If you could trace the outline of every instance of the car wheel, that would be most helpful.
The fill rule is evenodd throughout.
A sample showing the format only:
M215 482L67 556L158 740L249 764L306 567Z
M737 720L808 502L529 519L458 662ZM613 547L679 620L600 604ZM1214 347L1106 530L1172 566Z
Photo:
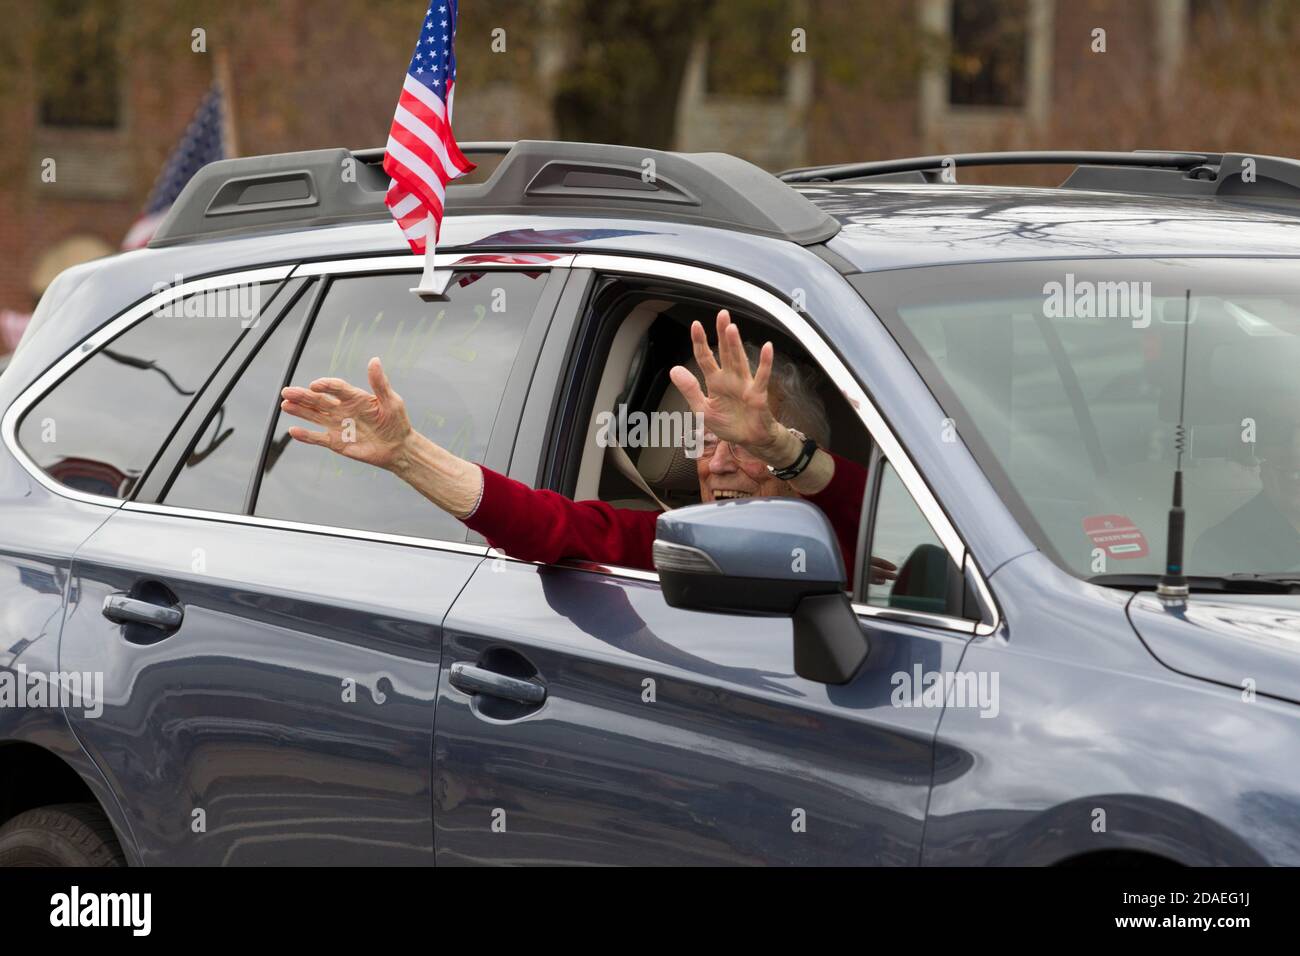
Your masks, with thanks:
M111 825L97 805L88 803L79 803L40 807L19 814L0 827L0 867L105 867L125 865L125 860Z

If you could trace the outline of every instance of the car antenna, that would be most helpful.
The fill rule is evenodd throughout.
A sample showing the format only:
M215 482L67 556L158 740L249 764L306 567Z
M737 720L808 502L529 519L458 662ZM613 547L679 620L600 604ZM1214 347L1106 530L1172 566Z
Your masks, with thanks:
M1172 503L1168 518L1166 564L1165 571L1157 585L1156 592L1159 597L1173 600L1186 599L1189 593L1187 579L1183 572L1184 526L1182 459L1186 444L1185 414L1188 344L1190 324L1190 289L1186 291L1183 348L1180 378L1180 394L1179 417L1176 433L1176 444L1177 456L1174 477Z

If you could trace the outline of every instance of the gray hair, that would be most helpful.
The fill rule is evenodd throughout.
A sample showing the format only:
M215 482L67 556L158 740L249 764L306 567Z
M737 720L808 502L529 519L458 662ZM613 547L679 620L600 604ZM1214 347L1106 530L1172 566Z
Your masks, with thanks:
M816 370L795 361L778 351L774 355L769 394L775 417L789 428L797 429L817 442L819 447L828 448L831 436L829 418L823 401L818 391L821 376ZM744 346L752 370L757 368L761 348L747 341Z
M819 447L828 449L831 437L829 418L818 388L821 378L820 373L814 369L793 360L778 351L774 351L773 366L769 386L769 402L778 421L790 428L796 429L816 441ZM757 368L760 356L760 348L747 340L743 345L752 371ZM683 364L702 383L702 371L693 356Z

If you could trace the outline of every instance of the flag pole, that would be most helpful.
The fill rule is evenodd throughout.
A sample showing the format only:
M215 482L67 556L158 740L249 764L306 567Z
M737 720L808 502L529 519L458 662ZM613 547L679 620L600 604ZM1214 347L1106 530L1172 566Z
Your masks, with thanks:
M444 300L453 270L436 268L437 237L443 216L447 184L474 169L458 148L450 127L456 68L454 49L458 0L442 0L437 13L433 9L441 0L430 0L410 63L407 68L384 155L383 168L391 180L384 201L405 233L413 253L420 254L420 239L414 234L416 222L424 222L423 270L418 285L409 291L426 301ZM417 117L427 113L436 118L432 126Z
M409 290L427 302L446 298L445 293L451 277L451 270L437 271L435 267L436 239L438 224L431 215L427 218L426 243L423 272L418 286ZM447 120L450 125L453 102L450 93L447 102Z
M240 155L235 123L233 84L232 86L228 50L220 48L214 53L214 77L221 92L222 100L222 134L227 158L232 158Z
M446 298L445 293L452 275L452 269L439 270L435 269L436 251L436 234L437 226L432 216L426 219L427 227L423 271L418 286L408 290L425 301L434 301Z

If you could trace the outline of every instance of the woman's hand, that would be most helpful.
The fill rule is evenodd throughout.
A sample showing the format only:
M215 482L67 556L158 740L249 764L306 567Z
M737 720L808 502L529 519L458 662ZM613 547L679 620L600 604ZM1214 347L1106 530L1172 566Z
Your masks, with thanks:
M695 357L704 376L704 389L685 366L675 366L670 371L670 378L682 393L693 412L702 416L704 429L724 441L758 451L774 443L780 436L779 426L769 407L768 388L773 361L773 346L769 341L761 348L758 368L752 374L739 331L726 310L720 310L717 317L718 361L709 348L703 326L697 321L692 323L691 336Z
M325 431L312 431L300 426L291 427L288 432L291 437L304 443L324 446L346 457L391 470L402 461L406 442L412 431L403 400L391 388L379 358L370 359L367 371L373 395L338 378L322 378L314 381L306 388L291 386L283 389L281 407L286 413L324 427Z
M308 388L289 387L282 390L282 410L326 428L322 433L295 426L288 430L291 437L304 443L324 446L344 456L392 471L440 508L461 520L473 513L482 494L483 474L479 466L454 455L411 428L403 400L393 391L377 356L368 364L368 377L373 395L334 377L314 380Z

